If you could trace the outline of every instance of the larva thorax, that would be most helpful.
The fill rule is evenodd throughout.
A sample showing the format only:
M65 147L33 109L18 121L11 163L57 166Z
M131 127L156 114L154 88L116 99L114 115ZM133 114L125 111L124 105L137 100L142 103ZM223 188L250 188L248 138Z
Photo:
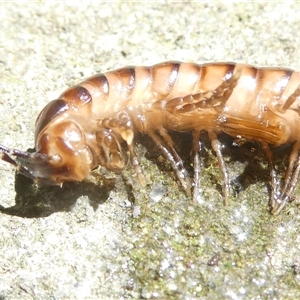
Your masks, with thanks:
M299 171L294 171L300 143L299 129L300 125L299 110L300 74L289 69L267 68L256 68L252 66L232 63L211 63L200 65L192 63L166 62L149 67L129 67L93 76L70 88L45 107L39 115L36 122L35 143L36 153L31 153L8 149L1 145L2 159L16 166L20 172L32 178L37 182L49 181L58 184L68 181L80 181L86 178L91 171L99 165L113 171L121 171L126 165L128 155L141 184L145 183L134 147L134 137L137 132L148 134L171 164L184 190L189 194L193 184L194 188L193 199L197 200L199 184L196 182L199 177L199 140L202 131L207 131L214 150L218 158L224 181L225 202L229 195L229 181L221 151L221 144L216 136L223 131L231 136L261 143L267 155L272 179L272 208L278 197L285 203L292 195ZM288 143L294 143L286 178L281 195L276 191L271 152L268 145L277 146ZM193 132L193 150L195 175L192 183L170 135L168 131ZM17 157L15 161L9 155Z

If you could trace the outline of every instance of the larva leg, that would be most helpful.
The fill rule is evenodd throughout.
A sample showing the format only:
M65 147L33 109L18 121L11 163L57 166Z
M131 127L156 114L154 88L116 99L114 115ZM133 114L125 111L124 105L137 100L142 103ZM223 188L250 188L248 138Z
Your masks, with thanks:
M116 115L116 117L106 120L104 120L102 124L107 126L115 132L118 133L127 144L130 155L130 160L133 167L140 183L142 186L146 186L146 181L141 168L138 157L137 156L134 147L134 130L132 125L132 121L130 117L127 112L123 111Z
M159 132L162 137L166 143L169 147L172 154L175 159L177 166L177 167L182 175L184 177L189 181L188 184L187 188L190 189L191 189L191 184L189 175L187 171L184 166L184 164L181 158L178 154L176 150L172 139L165 129L163 127L159 127Z
M208 91L204 93L197 93L193 95L188 95L183 98L182 103L187 103L186 107L179 107L178 111L186 112L200 108L205 109L213 107L217 112L222 112L225 105L227 101L231 95L233 91L236 86L241 75L242 68L240 66L236 66L236 72L230 77L225 79L216 89L212 91Z
M285 178L284 183L281 194L279 200L275 192L271 199L271 214L278 214L290 200L290 199L293 194L299 177L300 167L300 158L299 154L300 144L299 142L294 144L294 145L289 158L289 163ZM294 92L293 92L282 106L276 106L277 110L282 113L285 113L288 108L296 101L300 94L300 84Z
M261 145L264 151L268 161L268 165L271 179L271 190L270 205L272 208L274 207L277 200L278 191L277 186L276 173L273 162L272 157L273 156L268 144L264 142L261 142Z
M222 150L222 145L220 141L219 141L216 133L211 131L209 133L208 131L209 138L211 142L212 147L216 154L219 164L222 174L224 185L223 189L224 199L224 205L227 205L229 200L230 192L230 186L229 177L225 162L222 153L221 148Z
M276 199L277 201L273 204L271 212L273 214L278 214L290 200L293 194L299 178L300 168L300 157L299 153L300 143L299 143L294 144L294 145L289 158L289 163L287 172L285 177L284 184L281 195L280 199Z
M129 144L128 143L128 148L130 153L130 157L131 163L134 169L140 183L144 188L146 185L146 181L140 165L139 162L138 158L135 152L134 145L133 143Z
M295 102L300 95L300 84L294 92L293 92L282 106L277 106L277 110L282 113L285 113L288 108Z
M193 139L192 150L194 158L194 166L193 193L193 201L196 202L199 197L200 191L200 159L199 154L201 150L201 145L199 140L200 136L200 131L193 131L192 136L193 134Z
M168 145L171 149L173 146L173 150L171 152L164 144L164 143L159 136L152 131L149 131L148 134L159 148L162 153L165 157L170 163L180 182L187 195L190 196L191 194L191 182L186 170L181 168L182 164L182 161L178 154L177 154L172 142L170 146L168 143ZM172 152L174 152L175 150L176 156L176 157L173 156ZM172 141L170 137L170 141Z
M183 97L179 97L168 100L162 99L157 101L152 104L152 109L157 110L164 110L169 112L172 114L178 114L185 113L196 110L200 108L203 109L214 108L218 111L222 111L227 101L231 95L238 82L238 81L241 76L242 67L238 66L236 68L236 72L228 78L225 78L223 82L214 90L204 91L206 92L200 92L193 94L189 94Z
M214 90L212 95L203 102L203 105L201 102L196 105L197 106L205 108L213 107L218 111L222 112L225 105L227 101L231 95L238 82L239 78L241 77L242 67L238 66L236 66L236 72L229 78L225 78L222 84L220 85ZM194 96L194 97L196 101L197 95Z
M110 131L106 129L102 129L97 132L97 142L99 149L99 153L97 156L101 165L102 166L109 170L114 171L122 170L126 166L127 162L127 158L126 151L121 147L122 140Z
M295 143L293 146L292 150L289 157L289 163L285 178L284 184L283 188L282 193L286 193L286 191L292 179L293 173L294 168L295 170L295 165L297 165L296 161L299 160L299 150L300 146L299 143Z

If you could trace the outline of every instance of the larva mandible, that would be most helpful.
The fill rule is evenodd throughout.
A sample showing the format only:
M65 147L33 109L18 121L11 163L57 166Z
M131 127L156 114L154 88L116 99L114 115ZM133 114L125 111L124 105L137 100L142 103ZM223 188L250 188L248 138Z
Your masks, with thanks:
M300 164L300 107L300 73L289 69L273 68L257 68L249 65L230 63L210 63L202 64L175 62L170 61L147 67L127 67L93 76L65 91L59 98L48 103L36 119L35 144L36 152L31 153L0 146L1 159L15 166L19 172L33 179L37 183L48 183L61 184L65 181L82 181L99 165L113 171L122 170L126 165L128 153L140 183L146 185L135 150L134 139L136 132L148 134L172 166L184 190L196 200L199 194L200 157L199 152L201 131L207 131L212 147L218 159L223 178L224 201L226 205L230 194L230 184L226 167L222 154L222 146L218 138L219 133L224 132L233 137L241 137L246 140L259 142L263 148L268 160L271 179L271 189L270 204L272 213L279 213L292 196L299 176ZM169 134L170 131L184 132L191 131L193 136L192 149L194 164L194 177L193 182L188 174ZM293 144L285 177L282 187L278 187L278 182L269 145L277 147L284 144Z

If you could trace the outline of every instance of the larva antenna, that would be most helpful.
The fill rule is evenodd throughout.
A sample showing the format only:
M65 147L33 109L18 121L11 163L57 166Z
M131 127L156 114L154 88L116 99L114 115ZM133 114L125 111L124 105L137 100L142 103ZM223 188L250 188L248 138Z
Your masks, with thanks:
M10 157L9 154L11 154L12 151L8 148L2 145L0 145L0 159L6 162L7 162L15 167L19 166L18 165L17 162Z
M10 149L0 144L0 159L14 166L18 172L27 177L33 179L37 183L44 183L51 184L51 181L49 181L49 164L50 160L48 155L35 152L32 153L23 151L16 149ZM14 160L11 156L16 157Z

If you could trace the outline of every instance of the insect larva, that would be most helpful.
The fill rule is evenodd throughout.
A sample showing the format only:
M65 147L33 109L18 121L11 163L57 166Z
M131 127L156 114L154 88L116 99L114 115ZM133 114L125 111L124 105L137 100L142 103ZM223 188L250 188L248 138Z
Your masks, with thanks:
M252 66L232 63L210 63L201 65L192 63L166 62L148 67L128 67L93 76L75 86L68 89L57 99L48 103L39 115L36 122L35 139L35 153L12 150L0 145L1 159L15 166L19 172L31 178L37 183L47 183L61 184L65 181L81 181L87 177L91 171L99 165L113 171L122 170L127 163L127 151L141 185L146 185L135 149L134 139L137 132L149 135L172 166L184 190L196 200L199 192L200 161L199 150L201 144L200 131L207 131L218 160L224 183L224 200L226 205L230 194L230 183L222 152L222 145L218 138L219 133L224 132L235 138L259 142L264 150L268 161L271 179L271 195L270 204L272 213L279 213L292 196L299 176L300 164L299 150L300 146L300 118L299 114L300 100L300 73L289 69L269 68L256 68ZM169 135L169 131L192 132L193 140L191 147L194 161L194 177L192 181ZM278 187L278 182L269 145L277 147L284 144L293 144L285 177L282 187Z

